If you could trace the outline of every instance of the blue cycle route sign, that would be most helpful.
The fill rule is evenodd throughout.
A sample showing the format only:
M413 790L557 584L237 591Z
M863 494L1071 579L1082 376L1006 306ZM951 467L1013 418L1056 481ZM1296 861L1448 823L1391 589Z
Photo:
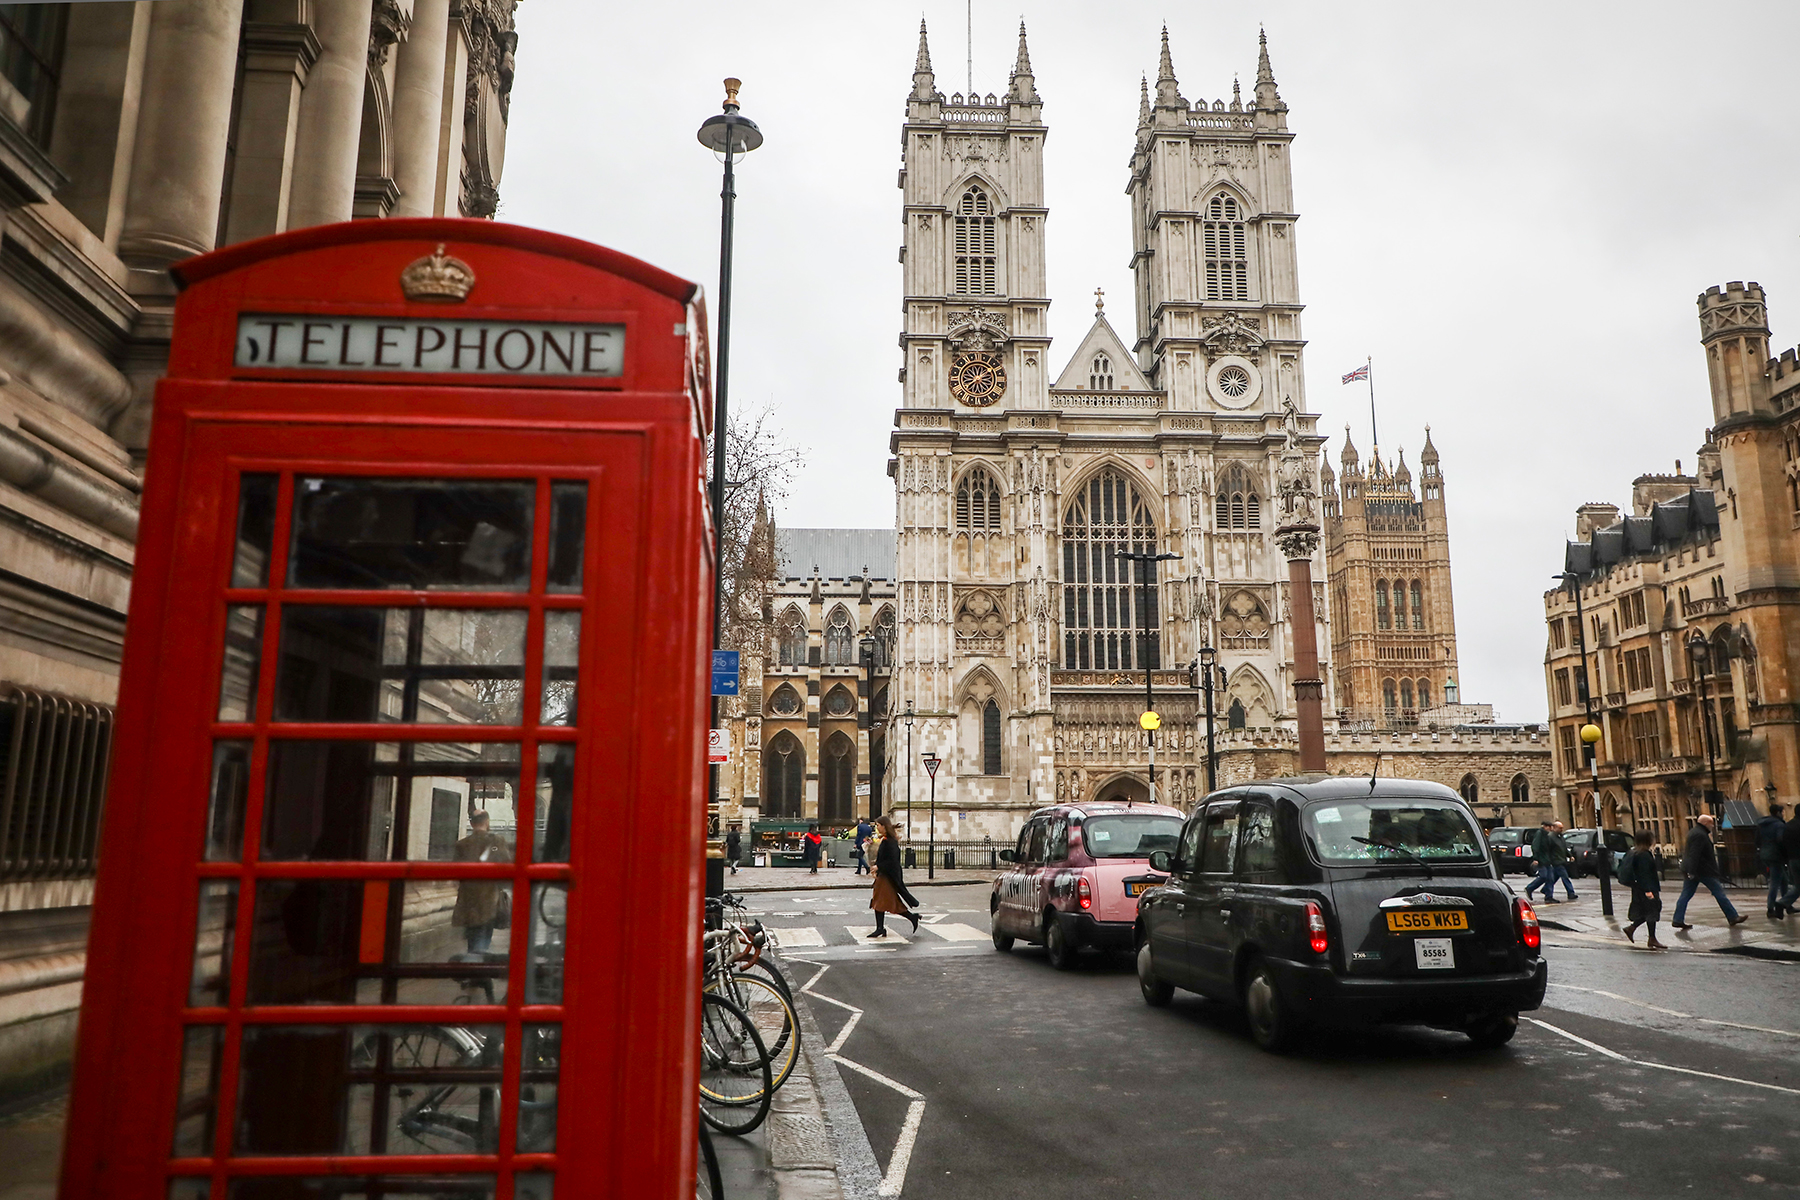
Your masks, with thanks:
M711 662L711 695L716 696L739 696L740 676L740 651L713 650Z

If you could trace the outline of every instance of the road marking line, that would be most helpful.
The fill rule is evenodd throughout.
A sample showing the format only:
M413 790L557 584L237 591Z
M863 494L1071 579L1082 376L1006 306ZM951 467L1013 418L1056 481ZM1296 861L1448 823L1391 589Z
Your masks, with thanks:
M899 1196L903 1187L905 1176L925 1107L923 1099L912 1101L909 1105L904 1124L886 1173L878 1189L878 1196Z
M845 926L847 931L858 945L867 945L873 940L877 942L885 942L899 945L908 944L908 938L890 930L886 933L885 937L878 939L871 939L869 931L865 930L860 926Z
M1776 1091L1786 1094L1800 1096L1800 1090L1766 1083L1633 1058L1583 1038L1573 1033L1537 1019L1526 1017L1530 1022L1610 1058L1637 1066L1656 1069Z
M1599 995L1659 1013L1687 1020L1743 1030L1800 1038L1800 1032L1705 1018L1696 1015L1660 1007L1609 991L1556 983L1552 983L1548 986L1574 991Z
M991 934L965 924L950 922L944 922L927 927L931 932L949 941L956 942L989 940Z
M900 1093L910 1100L920 1101L924 1099L922 1094L870 1068L838 1054L833 1054L829 1056L837 1062Z
M933 914L921 915L920 919L923 924L935 924L943 920L947 914L941 913Z
M784 948L793 947L823 947L825 943L823 936L815 927L798 927L773 930L778 945Z

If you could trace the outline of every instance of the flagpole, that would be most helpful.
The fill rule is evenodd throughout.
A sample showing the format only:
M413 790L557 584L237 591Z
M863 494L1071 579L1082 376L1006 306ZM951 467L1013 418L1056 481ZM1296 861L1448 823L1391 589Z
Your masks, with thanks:
M1372 377L1372 354L1366 360L1365 376L1369 386L1369 390L1371 409L1371 425L1372 445L1378 446L1379 442L1376 418L1376 411Z

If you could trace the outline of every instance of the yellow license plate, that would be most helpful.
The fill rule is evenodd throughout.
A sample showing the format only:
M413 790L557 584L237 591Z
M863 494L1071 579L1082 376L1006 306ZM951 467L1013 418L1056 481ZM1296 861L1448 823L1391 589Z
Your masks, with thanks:
M1125 885L1125 892L1128 897L1136 897L1140 895L1152 885L1150 883L1140 881L1138 882L1127 882Z
M1457 909L1418 909L1416 910L1391 911L1386 914L1388 929L1396 933L1429 933L1443 931L1465 931L1469 929L1467 912Z

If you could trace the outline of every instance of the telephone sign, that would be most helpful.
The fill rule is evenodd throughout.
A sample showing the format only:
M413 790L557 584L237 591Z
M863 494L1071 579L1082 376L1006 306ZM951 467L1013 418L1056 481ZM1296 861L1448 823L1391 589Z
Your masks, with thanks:
M562 237L481 220L381 220L314 228L238 245L181 265L169 373L157 389L61 1185L68 1200L258 1200L295 1196L583 1197L685 1194L694 1174L707 633L711 582L704 491L708 372L696 286L619 253Z

